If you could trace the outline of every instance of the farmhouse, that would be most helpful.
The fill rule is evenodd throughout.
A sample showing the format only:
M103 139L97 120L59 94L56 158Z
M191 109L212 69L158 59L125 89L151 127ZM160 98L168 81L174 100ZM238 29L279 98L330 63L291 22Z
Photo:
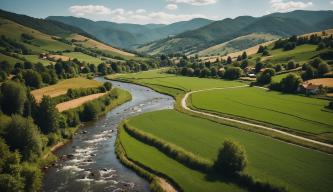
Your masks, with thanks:
M298 91L303 93L310 94L318 94L320 90L320 85L314 84L309 82L305 82L299 86Z

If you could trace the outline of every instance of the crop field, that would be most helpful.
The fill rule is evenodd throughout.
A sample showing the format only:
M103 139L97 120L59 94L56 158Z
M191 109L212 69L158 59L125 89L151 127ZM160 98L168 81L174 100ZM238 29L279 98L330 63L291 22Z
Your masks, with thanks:
M317 99L294 95L288 95L262 89L247 87L249 88L244 88L224 90L215 90L211 91L194 93L191 98L192 104L195 108L243 117L268 123L281 126L290 129L302 132L313 134L327 139L333 142L333 113L325 110L324 107L328 105L328 101L326 100Z
M174 144L201 157L214 161L217 155L219 149L225 139L231 139L236 141L245 147L249 161L249 163L245 171L248 174L263 181L267 181L278 186L285 186L291 191L330 191L333 186L333 156L320 152L292 145L254 133L242 130L203 119L190 116L171 110L163 110L163 111L147 113L131 118L128 123L131 126L154 135L166 141ZM127 135L122 133L120 139L130 157L152 168L168 175L175 179L180 185L187 182L184 179L193 177L193 172L185 171L174 164L174 160L170 159L153 147L144 144ZM194 181L194 185L200 181ZM215 182L217 186L221 182ZM204 180L208 179L200 177Z
M82 62L87 62L85 63L93 64L97 65L103 62L100 58L93 57L80 52L70 52L68 53L63 53L64 56L67 56L71 58L71 59L75 59L75 58Z
M153 85L157 85L176 88L186 91L204 89L214 88L219 87L219 88L245 85L245 84L235 81L229 81L218 79L212 79L192 77L178 76L170 74L161 73L161 70L153 70L155 71L150 71L132 74L125 74L113 76L108 76L114 79L118 79L134 81L139 83Z
M53 97L61 95L66 93L68 89L73 88L73 89L78 88L85 88L96 87L101 86L101 83L94 80L85 79L85 78L80 77L78 78L74 78L68 79L61 81L54 85L49 86L34 90L31 92L37 101L40 101L43 95L47 95L51 97Z
M139 162L159 172L166 174L176 182L185 191L197 192L208 191L212 192L227 191L231 191L238 192L245 191L235 185L228 183L216 181L211 181L207 179L205 174L201 172L187 168L187 167L173 159L168 157L157 149L151 146L141 142L137 140L131 136L123 129L121 129L119 137L125 150L128 157L132 159L139 160Z

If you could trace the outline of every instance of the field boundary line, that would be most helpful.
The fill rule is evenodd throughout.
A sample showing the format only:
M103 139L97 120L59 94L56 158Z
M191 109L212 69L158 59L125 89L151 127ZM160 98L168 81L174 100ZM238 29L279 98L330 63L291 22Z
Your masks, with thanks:
M204 89L192 91L186 93L181 100L181 107L186 110L194 113L219 119L225 120L228 121L251 126L262 129L281 134L287 136L297 139L307 142L330 148L333 148L333 145L331 144L326 143L318 141L304 137L296 135L280 130L276 129L266 126L248 122L247 121L239 120L234 119L213 114L196 110L192 109L188 107L186 102L188 97L192 94L194 93L208 91L215 90L234 89L239 88L250 87L247 85L243 85L245 86L239 86L220 88L214 88Z

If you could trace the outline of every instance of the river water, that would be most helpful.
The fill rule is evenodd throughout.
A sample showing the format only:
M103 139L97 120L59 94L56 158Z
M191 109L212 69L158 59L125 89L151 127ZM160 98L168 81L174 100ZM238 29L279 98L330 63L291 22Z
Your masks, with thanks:
M126 83L112 81L113 86L121 88L130 92L132 96L132 100L114 109L96 121L88 123L78 130L72 141L57 151L56 155L60 157L54 166L46 170L43 183L43 191L49 192L64 191L82 192L87 191L138 191L142 192L149 191L149 186L148 182L137 175L131 170L121 164L115 155L114 145L117 133L117 127L122 120L134 115L137 115L146 112L173 108L174 101L173 98L156 92L151 89L142 86ZM107 80L99 76L96 80L103 82Z

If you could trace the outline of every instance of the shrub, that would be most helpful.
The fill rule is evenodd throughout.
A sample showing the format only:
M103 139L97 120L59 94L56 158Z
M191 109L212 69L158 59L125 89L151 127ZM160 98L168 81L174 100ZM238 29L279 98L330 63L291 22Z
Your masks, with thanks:
M241 68L237 67L230 67L226 69L224 76L224 78L232 80L237 79L241 76L242 72Z
M91 102L84 104L83 109L83 110L80 115L82 121L88 121L92 120L97 119L98 115L98 114L101 110L100 104L96 102Z
M214 164L214 170L218 172L221 172L226 174L230 174L232 175L242 171L245 167L247 164L247 159L245 150L242 146L235 142L230 140L226 140L225 142L224 140L223 146L220 150L217 159Z
M275 74L275 70L273 69L266 69L264 72L260 73L257 77L257 82L261 84L267 84L271 82L272 76L276 75Z
M41 171L39 167L30 165L26 163L25 162L22 166L21 171L21 175L23 178L25 182L25 184L24 191L31 192L37 191L40 189L42 182L42 175Z
M295 93L297 91L298 87L302 81L300 77L294 74L289 74L289 75L281 80L280 84L281 90L285 93Z
M104 82L103 86L104 86L107 91L111 90L112 88L112 83L110 82Z

